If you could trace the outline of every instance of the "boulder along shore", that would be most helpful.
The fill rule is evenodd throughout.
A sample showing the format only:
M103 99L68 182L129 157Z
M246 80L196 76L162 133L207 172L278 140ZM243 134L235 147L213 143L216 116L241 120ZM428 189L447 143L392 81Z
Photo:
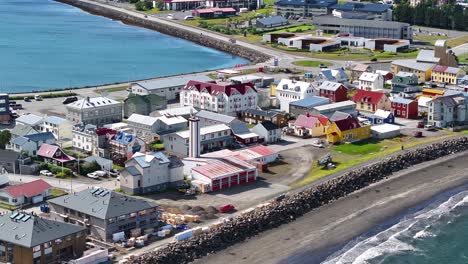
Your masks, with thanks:
M268 55L258 51L245 47L228 42L215 39L205 35L200 34L187 30L160 23L156 21L142 18L101 5L89 2L85 2L80 0L54 0L60 2L74 6L92 14L98 15L121 21L127 24L143 27L154 30L167 35L187 40L195 43L201 45L215 49L237 56L250 60L252 64L267 62L271 57Z
M468 137L462 137L447 140L411 150L379 161L375 163L346 173L338 177L287 196L283 199L253 210L235 217L232 221L224 223L217 227L212 227L208 233L204 233L184 241L169 244L161 249L131 258L131 263L147 264L152 263L188 263L196 259L221 250L252 237L264 231L272 229L292 221L308 212L327 204L388 177L397 172L418 164L437 159L452 154L468 150Z

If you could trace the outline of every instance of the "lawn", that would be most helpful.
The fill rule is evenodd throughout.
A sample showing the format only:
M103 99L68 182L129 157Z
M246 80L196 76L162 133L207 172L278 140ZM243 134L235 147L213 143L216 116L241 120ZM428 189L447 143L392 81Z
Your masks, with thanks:
M459 62L464 63L468 63L468 53L467 53L457 56L459 60Z
M336 168L330 170L319 168L315 161L311 166L311 170L308 176L301 181L293 185L293 187L300 187L306 185L319 179L342 171L365 162L389 155L396 152L400 151L402 145L407 148L408 148L424 144L451 137L455 134L452 133L447 135L433 138L428 138L416 139L412 137L401 137L392 139L388 139L377 142L370 141L370 145L356 143L354 144L345 144L332 147L331 152L333 160L336 164Z
M293 62L294 65L306 67L318 67L322 65L327 66L331 66L332 64L328 62L321 61L307 60L303 60L301 61L297 61Z
M282 33L287 32L296 33L296 32L300 33L310 31L315 29L315 26L313 25L297 25L299 26L294 26L270 32L268 33Z
M468 43L468 36L465 36L461 37L448 40L447 43L448 46L453 48L454 47L467 43Z
M419 41L426 42L432 45L434 45L436 40L442 39L446 39L449 37L445 36L434 36L427 35L423 36L416 36L412 39L415 41Z
M51 188L50 195L53 197L57 197L62 196L68 194L67 192L60 189L54 188L52 190Z
M101 91L105 91L109 93L113 92L124 91L129 87L127 86L116 86L118 87L114 87L102 89L98 90Z
M247 124L248 129L249 128L252 128L256 126L256 124Z

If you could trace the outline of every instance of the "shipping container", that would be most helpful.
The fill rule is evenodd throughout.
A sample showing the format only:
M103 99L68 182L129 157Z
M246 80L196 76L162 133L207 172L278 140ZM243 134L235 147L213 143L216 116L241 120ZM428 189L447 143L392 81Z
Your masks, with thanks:
M184 240L188 239L193 236L193 231L190 229L191 230L187 230L182 232L175 235L175 239L178 241Z

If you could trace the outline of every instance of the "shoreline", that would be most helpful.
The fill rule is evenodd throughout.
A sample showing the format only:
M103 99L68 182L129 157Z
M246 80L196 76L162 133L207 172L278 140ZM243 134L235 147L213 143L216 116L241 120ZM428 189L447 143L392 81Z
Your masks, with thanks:
M312 263L319 263L351 241L362 235L368 235L380 229L393 224L399 219L404 216L422 209L435 199L461 188L465 188L468 181L468 173L464 172L463 164L468 161L467 151L417 165L397 173L385 180L378 182L331 203L310 212L292 222L278 228L267 231L244 242L232 246L222 251L197 260L192 263L218 263L222 260L232 264L241 263L295 263L299 264ZM255 252L264 252L256 255Z

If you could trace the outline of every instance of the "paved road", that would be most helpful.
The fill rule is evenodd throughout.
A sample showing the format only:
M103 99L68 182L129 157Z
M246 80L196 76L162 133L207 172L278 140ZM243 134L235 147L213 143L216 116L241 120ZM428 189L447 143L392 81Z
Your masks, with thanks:
M452 50L457 56L465 54L468 54L468 43L464 43L466 44L463 44L459 46L452 48Z

